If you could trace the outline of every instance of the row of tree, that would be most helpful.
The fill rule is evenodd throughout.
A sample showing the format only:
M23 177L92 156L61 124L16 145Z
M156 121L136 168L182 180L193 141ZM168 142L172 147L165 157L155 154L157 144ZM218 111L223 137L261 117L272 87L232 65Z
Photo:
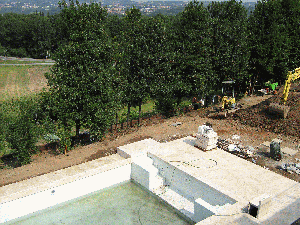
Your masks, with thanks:
M165 16L159 15L149 18L141 16L142 21L160 19L160 26L170 36L176 36L172 43L182 50L188 42L190 49L185 48L186 54L190 54L191 48L196 47L197 41L203 45L204 40L209 48L205 49L213 70L217 70L219 79L235 76L242 76L246 73L260 77L264 76L266 80L273 79L282 79L287 70L294 68L299 64L299 27L300 7L299 0L280 0L270 1L262 0L257 3L254 11L248 16L247 11L241 2L234 1L218 2L213 2L206 7L198 2L191 2L186 6L184 11L175 16ZM28 14L30 15L9 13L0 15L0 55L23 57L44 58L51 56L60 46L65 44L69 40L68 25L63 20L63 12L46 16L42 13ZM124 31L124 22L127 16L121 17L106 14L104 21L110 40L116 38L121 30L128 36L130 31L130 27ZM189 30L192 34L180 34L177 32L185 32L181 29ZM197 31L198 27L201 31Z
M158 110L166 114L172 113L185 96L207 95L219 89L222 81L233 78L239 86L245 90L246 85L254 78L264 81L271 79L284 80L287 70L299 64L299 58L296 52L300 45L298 37L299 33L299 0L290 0L264 1L258 2L254 11L248 19L246 8L241 3L232 0L224 2L213 2L207 7L196 1L188 3L183 12L174 17L158 15L154 17L148 17L142 16L139 10L134 7L126 11L126 15L120 18L116 16L108 17L106 9L95 3L89 5L72 2L62 2L61 22L65 28L67 43L60 46L55 55L56 64L51 73L47 76L52 94L56 99L58 118L64 118L65 122L70 119L75 122L78 134L79 128L83 125L95 130L107 127L120 107L127 104L129 116L131 106L141 106L144 99L149 96L156 101L156 106Z

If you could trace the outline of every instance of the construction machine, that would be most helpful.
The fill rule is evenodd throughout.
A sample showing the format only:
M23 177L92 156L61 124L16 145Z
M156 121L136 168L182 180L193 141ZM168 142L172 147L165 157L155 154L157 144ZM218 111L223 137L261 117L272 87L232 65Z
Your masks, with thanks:
M283 94L281 98L280 104L272 103L269 106L269 112L272 114L276 114L280 116L281 117L286 118L290 109L290 107L288 106L286 106L287 99L289 94L291 83L291 82L296 80L296 79L300 78L300 67L298 68L296 68L293 72L291 71L288 72L287 77L285 83Z
M234 85L235 81L225 81L221 83L223 84L222 91L222 96L223 94L222 101L222 106L221 108L222 110L227 109L234 108L236 104L235 97L234 88L233 83Z

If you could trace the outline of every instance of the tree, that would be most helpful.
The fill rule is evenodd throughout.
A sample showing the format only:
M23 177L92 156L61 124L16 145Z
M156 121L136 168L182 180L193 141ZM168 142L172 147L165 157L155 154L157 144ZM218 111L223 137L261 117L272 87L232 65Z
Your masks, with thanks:
M151 49L152 47L150 42L148 41L152 39L149 36L150 27L148 22L149 18L145 17L142 17L140 11L134 7L126 11L126 15L123 19L123 24L124 26L121 33L118 34L118 38L120 45L119 51L122 56L120 72L124 82L122 86L123 94L122 100L124 104L126 104L128 108L127 119L127 123L129 123L130 110L131 106L139 106L139 118L141 113L141 106L144 99L148 96L150 92L149 71L148 61L151 56ZM157 31L153 31L153 35L157 35L154 33Z
M210 90L215 79L212 72L212 68L211 57L210 59L212 41L211 36L210 19L207 8L205 8L203 4L196 1L189 2L182 13L178 15L173 24L174 29L168 38L171 46L169 51L173 53L172 68L173 80L179 81L175 86L173 92L179 101L183 96L190 95L194 95L198 96L201 92L202 96Z
M25 48L26 34L26 27L24 19L24 15L22 15L11 13L6 13L8 14L0 15L0 35L1 39L0 40L1 44L7 51L7 55L22 57L28 56Z
M212 50L211 54L213 71L217 78L216 86L219 86L223 80L235 80L239 83L243 83L247 80L249 80L248 71L248 62L249 58L248 41L247 18L247 11L241 2L237 2L234 0L222 2L213 2L207 7L211 17L212 37Z
M12 100L0 103L0 121L1 125L0 128L1 133L0 138L0 154L4 152L7 153L11 153L17 160L17 165L23 165L27 164L31 162L31 156L35 151L39 136L39 130L36 123L34 119L34 113L36 106L36 100L31 98L24 97L16 100L12 99Z
M51 73L47 74L47 78L53 103L51 107L59 119L66 127L75 124L76 130L76 135L79 136L79 132L81 127L89 128L92 133L101 136L112 121L113 116L117 105L115 95L119 92L116 90L117 78L117 74L114 67L114 54L113 47L104 26L104 22L107 16L107 10L96 3L89 4L91 5L75 3L71 0L67 6L66 2L61 2L62 12L62 18L64 23L68 24L69 42L65 45L60 47L54 56L56 62L52 69Z
M300 41L299 37L300 31L300 0L287 0L283 1L284 0L280 1L280 8L282 12L282 20L286 28L289 38L289 51L288 66L289 70L293 70L295 68L300 67Z
M249 19L251 55L250 61L251 71L260 77L261 82L271 80L283 81L285 79L287 71L292 69L292 68L299 59L295 50L299 49L299 29L299 1L295 1L291 0L286 2L281 0L269 1L262 0L258 2L253 13Z
M53 50L54 43L60 43L56 39L55 35L55 31L59 26L52 23L51 18L52 17L46 16L42 13L38 13L27 15L22 14L8 13L0 16L0 37L1 35L0 44L7 50L7 54L13 56L23 57L27 56L35 58L45 58L48 50L49 51Z

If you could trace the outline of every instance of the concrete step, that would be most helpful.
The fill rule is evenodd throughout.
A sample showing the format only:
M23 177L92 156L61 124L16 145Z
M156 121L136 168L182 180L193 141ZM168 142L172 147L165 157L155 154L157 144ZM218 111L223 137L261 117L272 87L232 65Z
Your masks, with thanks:
M154 190L154 193L158 196L164 201L171 205L174 208L180 212L188 218L192 220L193 220L194 214L194 203L190 201L168 187L166 186L161 186Z
M133 158L132 166L131 179L132 179L144 187L152 191L153 190L164 184L164 179L158 174L159 170L153 165L153 160L145 155L141 155L141 156Z

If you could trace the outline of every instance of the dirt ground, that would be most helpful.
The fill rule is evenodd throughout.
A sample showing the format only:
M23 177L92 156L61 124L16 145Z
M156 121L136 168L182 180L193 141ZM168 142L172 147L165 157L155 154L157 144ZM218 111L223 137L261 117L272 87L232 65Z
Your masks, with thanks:
M281 87L275 95L267 95L270 97L267 99L262 101L257 104L242 110L240 110L233 114L230 115L231 119L238 120L242 123L255 127L260 127L264 129L264 130L268 130L279 134L290 135L300 138L300 83L293 83L290 90L287 101L286 106L290 107L290 110L286 119L278 119L277 113L273 115L269 113L268 107L270 103L280 103L281 98L283 91L283 87ZM243 99L244 103L247 99Z
M222 119L217 119L211 118L209 114L213 111L213 107L200 109L196 111L192 110L183 115L165 119L159 116L143 119L140 126L136 126L120 131L115 131L106 135L103 141L83 146L76 147L65 155L59 154L55 151L48 149L42 147L40 153L32 156L32 163L21 167L13 168L7 166L0 170L0 186L2 186L68 167L116 153L117 147L144 139L151 138L160 142L165 142L190 135L194 135L197 131L199 126L205 123L210 123L219 136L220 140L234 141L245 146L252 146L255 151L254 157L247 159L252 162L296 181L300 182L300 176L294 173L292 174L277 168L284 162L296 162L300 157L300 151L299 147L300 143L299 136L294 136L284 133L277 132L276 134L263 126L252 126L251 121L245 122L232 115ZM261 144L267 141L270 141L275 138L279 138L282 140L281 147L288 147L298 151L298 153L292 156L284 153L282 161L276 161L270 158L269 153L269 148ZM243 110L243 115L248 119L252 120L250 116L245 116L252 112L247 109L253 109L263 102L275 96L253 96L244 98L239 102L244 107L235 113L236 116ZM233 135L237 135L241 138L236 140L231 139ZM181 125L175 126L173 125L181 121ZM252 117L260 117L253 114ZM9 165L9 160L5 162Z

